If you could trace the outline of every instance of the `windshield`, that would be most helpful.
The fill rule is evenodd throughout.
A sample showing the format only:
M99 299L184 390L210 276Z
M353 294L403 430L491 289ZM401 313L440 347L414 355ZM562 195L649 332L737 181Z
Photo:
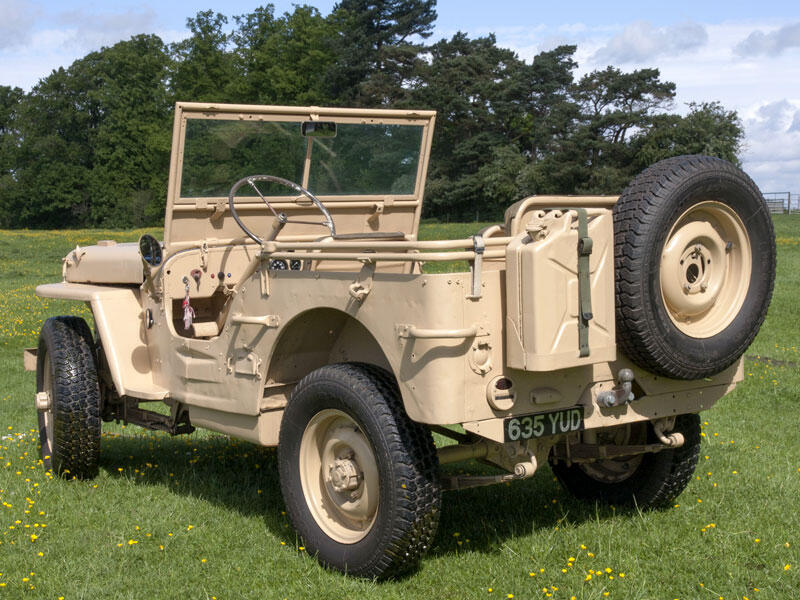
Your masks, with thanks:
M180 196L186 198L209 197L225 197L235 182L248 175L272 175L299 183L318 196L383 195L410 195L415 193L423 135L423 125L365 123L338 123L336 137L304 137L301 132L301 121L254 121L190 118L186 122L186 128ZM286 188L278 186L264 186L261 191L268 196L286 195ZM239 192L242 196L254 194L253 190L244 185Z

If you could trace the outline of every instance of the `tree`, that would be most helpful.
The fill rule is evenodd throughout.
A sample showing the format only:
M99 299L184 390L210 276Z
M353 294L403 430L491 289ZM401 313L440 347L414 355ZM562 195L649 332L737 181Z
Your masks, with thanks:
M688 103L689 113L683 117L671 114L655 116L651 127L635 136L636 147L637 168L642 169L659 160L684 154L702 154L721 158L740 165L739 155L744 135L742 124L736 112L725 110L718 101L708 103Z
M335 6L329 18L336 28L336 34L331 47L336 57L336 64L330 69L327 77L330 95L343 105L378 106L396 104L403 99L405 90L414 75L415 67L419 64L423 46L418 42L430 36L436 19L435 0L343 0Z
M87 226L124 226L151 222L162 218L169 158L169 125L171 101L165 89L168 61L163 42L156 36L141 35L76 60L69 68L55 71L41 81L24 100L18 121L20 131L19 164L16 179L19 190L24 190L24 201L16 202L15 224L38 227Z
M334 34L334 27L330 21L322 17L317 9L309 6L296 6L293 13L286 13L280 18L274 18L274 6L268 5L246 15L234 17L238 27L231 36L234 46L234 66L236 74L232 88L232 96L239 102L270 104L294 104L319 105L331 103L325 91L325 78L336 59L331 50L331 40Z
M140 35L102 50L95 66L99 85L94 93L102 106L103 120L98 124L91 143L92 161L91 188L92 222L105 225L142 225L162 220L165 206L170 150L170 125L174 101L166 88L169 60L164 43L155 35Z
M527 168L520 179L527 193L566 193L611 194L620 192L637 171L636 146L631 137L651 127L658 116L671 107L675 92L675 83L661 82L658 69L643 69L625 73L610 65L606 69L585 74L571 90L571 96L575 105L574 121L566 136L556 139L549 152Z
M18 190L16 178L18 151L20 140L18 128L18 114L21 102L24 97L24 91L17 87L0 86L0 226L9 227L13 222L13 208Z
M579 114L578 107L570 95L574 81L573 72L578 66L573 57L577 47L573 45L561 45L552 50L542 52L535 56L531 64L523 64L515 73L515 79L506 93L512 101L517 100L521 103L519 120L513 123L514 134L518 136L520 145L527 155L533 159L540 158L551 152L553 143L571 134Z
M513 145L512 123L519 120L524 110L519 104L507 101L512 95L509 89L515 74L523 65L512 51L497 47L494 35L471 40L460 31L449 40L441 40L429 48L430 62L418 65L411 97L414 105L438 110L427 194L426 215L473 219L477 211L485 210L486 199L483 178L479 173L481 167L492 161L498 147L507 147L503 155L508 155Z
M229 87L233 78L232 56L227 50L229 35L222 30L228 21L227 16L209 10L198 12L195 17L187 19L187 27L193 34L187 38L170 45L170 50L174 63L171 75L171 87L173 95L177 100L203 102L220 102L229 100Z

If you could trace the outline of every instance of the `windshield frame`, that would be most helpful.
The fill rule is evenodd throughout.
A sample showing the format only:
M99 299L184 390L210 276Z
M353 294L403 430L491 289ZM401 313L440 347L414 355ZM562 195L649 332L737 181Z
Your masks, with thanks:
M391 200L421 202L424 191L435 111L406 111L371 109L343 109L339 108L226 105L209 105L198 103L177 103L173 136L173 146L168 197L168 210L176 205L196 203L204 200L213 204L226 196L182 197L181 193L187 126L190 119L209 119L239 121L265 121L297 123L299 128L303 121L330 121L339 124L412 125L422 127L422 132L414 191L406 194L380 193L318 194L321 200L336 202L341 201L368 200L378 197ZM315 139L309 136L302 179L296 182L304 187L308 186L311 167L311 155L309 151ZM274 196L276 201L293 199L297 196L287 192L287 196ZM243 196L241 202L245 203L252 202L256 199Z
M184 240L201 237L186 231L173 231L174 221L179 220L182 228L188 225L186 218L204 216L213 221L216 215L224 213L227 209L228 196L180 197L187 127L189 119L215 119L239 121L261 121L296 122L299 129L303 121L331 121L339 124L414 125L422 127L420 150L414 190L409 194L373 193L338 195L318 195L331 211L343 210L374 211L377 207L402 206L413 214L407 234L415 239L419 224L435 120L435 111L273 106L197 103L178 102L175 108L170 169L165 220L165 241L168 246L175 236ZM286 195L269 196L270 202L276 210L307 205L308 199L287 189ZM264 206L259 198L247 196L236 197L236 206L255 209ZM303 183L307 183L309 174L308 156L303 171ZM248 175L270 175L270 173L248 173ZM214 227L204 227L206 233Z

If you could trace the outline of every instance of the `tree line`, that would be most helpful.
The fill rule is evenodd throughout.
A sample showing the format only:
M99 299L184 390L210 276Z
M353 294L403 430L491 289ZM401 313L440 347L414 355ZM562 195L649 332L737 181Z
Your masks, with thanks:
M575 45L562 45L523 62L513 51L498 46L494 35L472 38L462 33L430 43L436 17L435 0L341 0L327 16L305 4L278 16L271 4L233 18L208 10L187 19L188 38L166 45L157 35L143 34L93 52L44 78L29 92L0 85L0 227L121 227L160 224L166 197L174 101L436 109L438 113L426 194L425 217L454 220L497 219L512 201L531 194L617 194L637 172L661 158L688 153L704 153L737 162L744 134L737 114L716 103L690 104L685 115L674 113L675 84L661 79L658 69L647 68L626 72L612 66L576 77Z

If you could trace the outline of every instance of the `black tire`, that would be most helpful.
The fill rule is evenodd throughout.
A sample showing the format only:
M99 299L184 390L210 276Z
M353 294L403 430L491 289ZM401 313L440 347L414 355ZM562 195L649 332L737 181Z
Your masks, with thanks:
M682 433L685 439L684 444L679 448L633 457L601 460L596 463L574 463L568 466L565 462L551 461L551 467L558 480L569 493L579 499L618 506L634 506L644 509L657 508L669 505L685 489L693 474L697 464L700 446L700 423L698 414L678 415L673 431ZM647 443L657 443L656 438L649 423L642 423L646 428ZM603 472L616 474L604 481L596 474ZM622 466L631 465L628 472Z
M614 209L617 344L636 364L652 372L676 379L699 379L716 374L733 364L751 344L765 317L773 289L776 262L774 228L763 197L751 179L738 168L724 160L703 156L680 156L658 162L637 176L622 194Z
M49 408L38 411L40 451L44 467L66 478L90 479L96 476L98 471L101 431L101 402L93 340L90 329L83 319L71 316L61 316L48 319L43 325L38 344L37 367L37 393L46 392L49 399Z
M405 413L395 380L389 373L372 365L348 363L322 367L303 378L292 393L281 423L278 456L281 489L291 522L304 541L306 549L324 565L349 574L369 578L393 576L413 568L431 545L438 525L441 500L437 457L430 433L425 427L410 420ZM328 417L346 422L349 418L356 444L365 439L370 448L349 454L360 475L357 488L350 492L335 491L333 477L324 477L334 472L333 466L327 465L321 445L333 447L341 429L327 422ZM330 527L339 527L335 520L346 521L349 515L341 517L334 504L342 500L341 494L362 494L357 501L363 501L377 486L377 504L371 524L330 532ZM318 452L320 456L318 469L306 469L306 484L301 479L305 457L315 457ZM310 494L319 491L331 508L310 508ZM372 460L372 470L364 465ZM364 457L371 448L372 457ZM312 492L304 493L304 484ZM378 474L371 479L368 472Z

